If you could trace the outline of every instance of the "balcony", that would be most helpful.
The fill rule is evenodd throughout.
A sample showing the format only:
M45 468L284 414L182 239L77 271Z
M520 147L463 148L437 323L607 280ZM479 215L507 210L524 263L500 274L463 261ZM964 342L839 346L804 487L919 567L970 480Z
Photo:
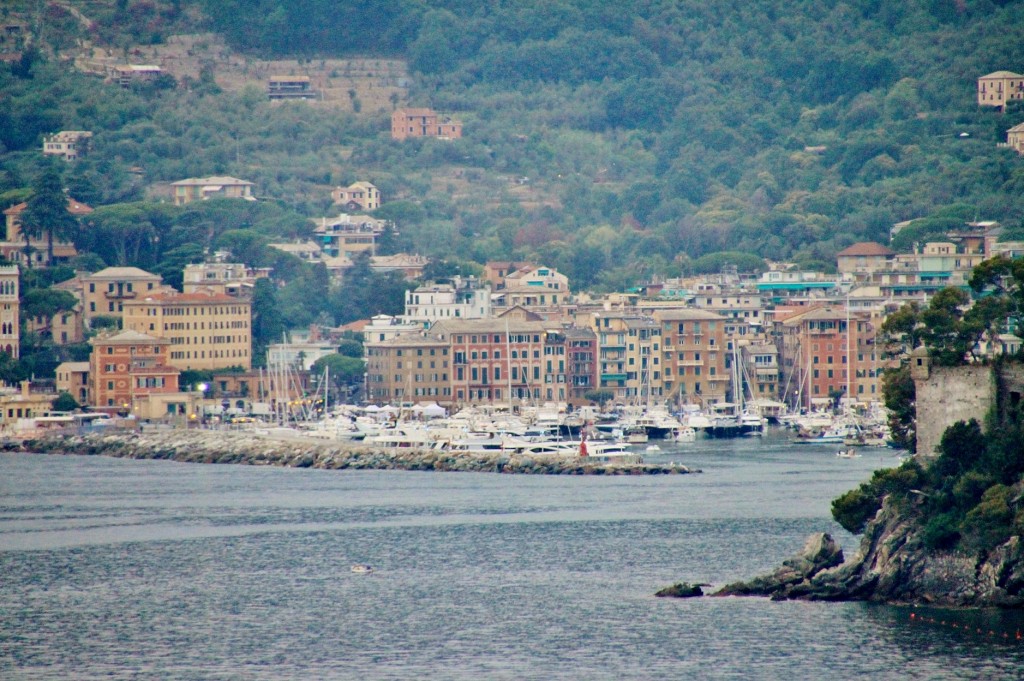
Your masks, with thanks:
M107 291L104 295L106 299L132 299L137 297L137 293L133 291L117 290L113 291Z

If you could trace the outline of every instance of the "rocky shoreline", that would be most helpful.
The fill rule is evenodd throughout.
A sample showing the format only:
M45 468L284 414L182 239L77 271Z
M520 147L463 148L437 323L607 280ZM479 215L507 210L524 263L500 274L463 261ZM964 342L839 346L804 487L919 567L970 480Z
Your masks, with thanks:
M100 455L120 458L166 460L189 463L258 465L339 470L381 470L483 472L511 474L571 475L642 475L685 474L701 472L678 464L657 464L603 461L595 458L529 457L505 453L471 454L432 450L398 450L350 443L328 442L302 437L282 438L241 431L163 430L146 432L126 431L80 435L57 434L21 441L8 441L4 447L7 451L75 455Z
M955 607L985 607L1024 608L1024 545L1016 535L990 552L975 555L954 551L931 551L924 546L918 526L901 515L893 505L886 503L867 527L857 553L847 561L833 539L825 533L811 536L799 554L787 560L773 573L745 582L727 585L713 595L759 595L778 600L790 599L828 601L864 601L886 603L924 604Z
M924 604L949 607L983 607L1024 608L1024 545L1017 535L985 555L972 555L951 551L929 551L923 546L917 526L903 518L890 504L884 504L875 519L868 525L856 555L845 561L842 549L826 532L812 535L799 553L787 559L772 573L722 587L710 596L763 596L774 600L863 601L896 604ZM670 587L657 595L687 597L704 595Z

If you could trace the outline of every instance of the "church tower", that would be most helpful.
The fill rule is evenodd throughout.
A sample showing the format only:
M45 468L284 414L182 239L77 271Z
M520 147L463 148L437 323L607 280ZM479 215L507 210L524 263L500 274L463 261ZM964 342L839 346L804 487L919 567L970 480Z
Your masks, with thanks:
M0 266L0 351L5 352L15 359L20 358L20 325L19 314L20 310L19 293L19 269L17 265Z

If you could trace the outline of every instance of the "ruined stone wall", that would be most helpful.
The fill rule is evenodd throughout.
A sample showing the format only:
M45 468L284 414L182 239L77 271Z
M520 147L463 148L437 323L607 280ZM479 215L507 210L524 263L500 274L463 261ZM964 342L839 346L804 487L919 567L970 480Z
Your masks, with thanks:
M954 367L931 367L928 377L915 380L917 395L916 399L917 453L922 456L933 456L946 428L959 421L967 421L973 418L984 424L984 418L995 401L996 383L992 367L977 365Z

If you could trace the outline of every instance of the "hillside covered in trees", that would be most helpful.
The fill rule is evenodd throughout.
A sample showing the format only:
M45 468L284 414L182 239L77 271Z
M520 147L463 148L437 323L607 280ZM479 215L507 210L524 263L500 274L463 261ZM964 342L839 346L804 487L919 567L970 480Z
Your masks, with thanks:
M1021 224L1024 159L997 144L1024 116L1024 109L1002 113L976 106L975 78L998 69L1024 71L1024 49L1017 28L1024 25L1024 3L959 0L704 3L687 0L604 1L324 0L115 0L69 4L91 15L88 28L55 2L32 14L42 41L19 62L0 68L0 190L11 204L35 174L41 135L63 128L95 131L94 152L66 172L66 183L78 199L97 206L143 201L147 184L224 173L256 182L259 197L280 207L280 234L294 234L303 218L327 214L331 185L371 179L386 197L378 216L396 220L401 235L393 247L464 260L537 259L568 273L575 288L616 289L650 276L721 266L724 251L830 267L837 251L861 239L887 242L892 223L921 218L895 245L902 248L967 219L997 220L1014 229ZM124 90L75 72L59 60L81 38L119 50L159 43L177 32L217 31L245 59L291 57L304 64L332 57L387 57L408 60L411 77L406 95L392 105L429 106L464 120L464 139L392 141L387 134L390 109L339 112L309 103L273 105L257 87L229 92L217 85L215 61L197 78ZM144 267L154 251L143 248L114 258ZM214 242L224 235L205 227L192 243Z

